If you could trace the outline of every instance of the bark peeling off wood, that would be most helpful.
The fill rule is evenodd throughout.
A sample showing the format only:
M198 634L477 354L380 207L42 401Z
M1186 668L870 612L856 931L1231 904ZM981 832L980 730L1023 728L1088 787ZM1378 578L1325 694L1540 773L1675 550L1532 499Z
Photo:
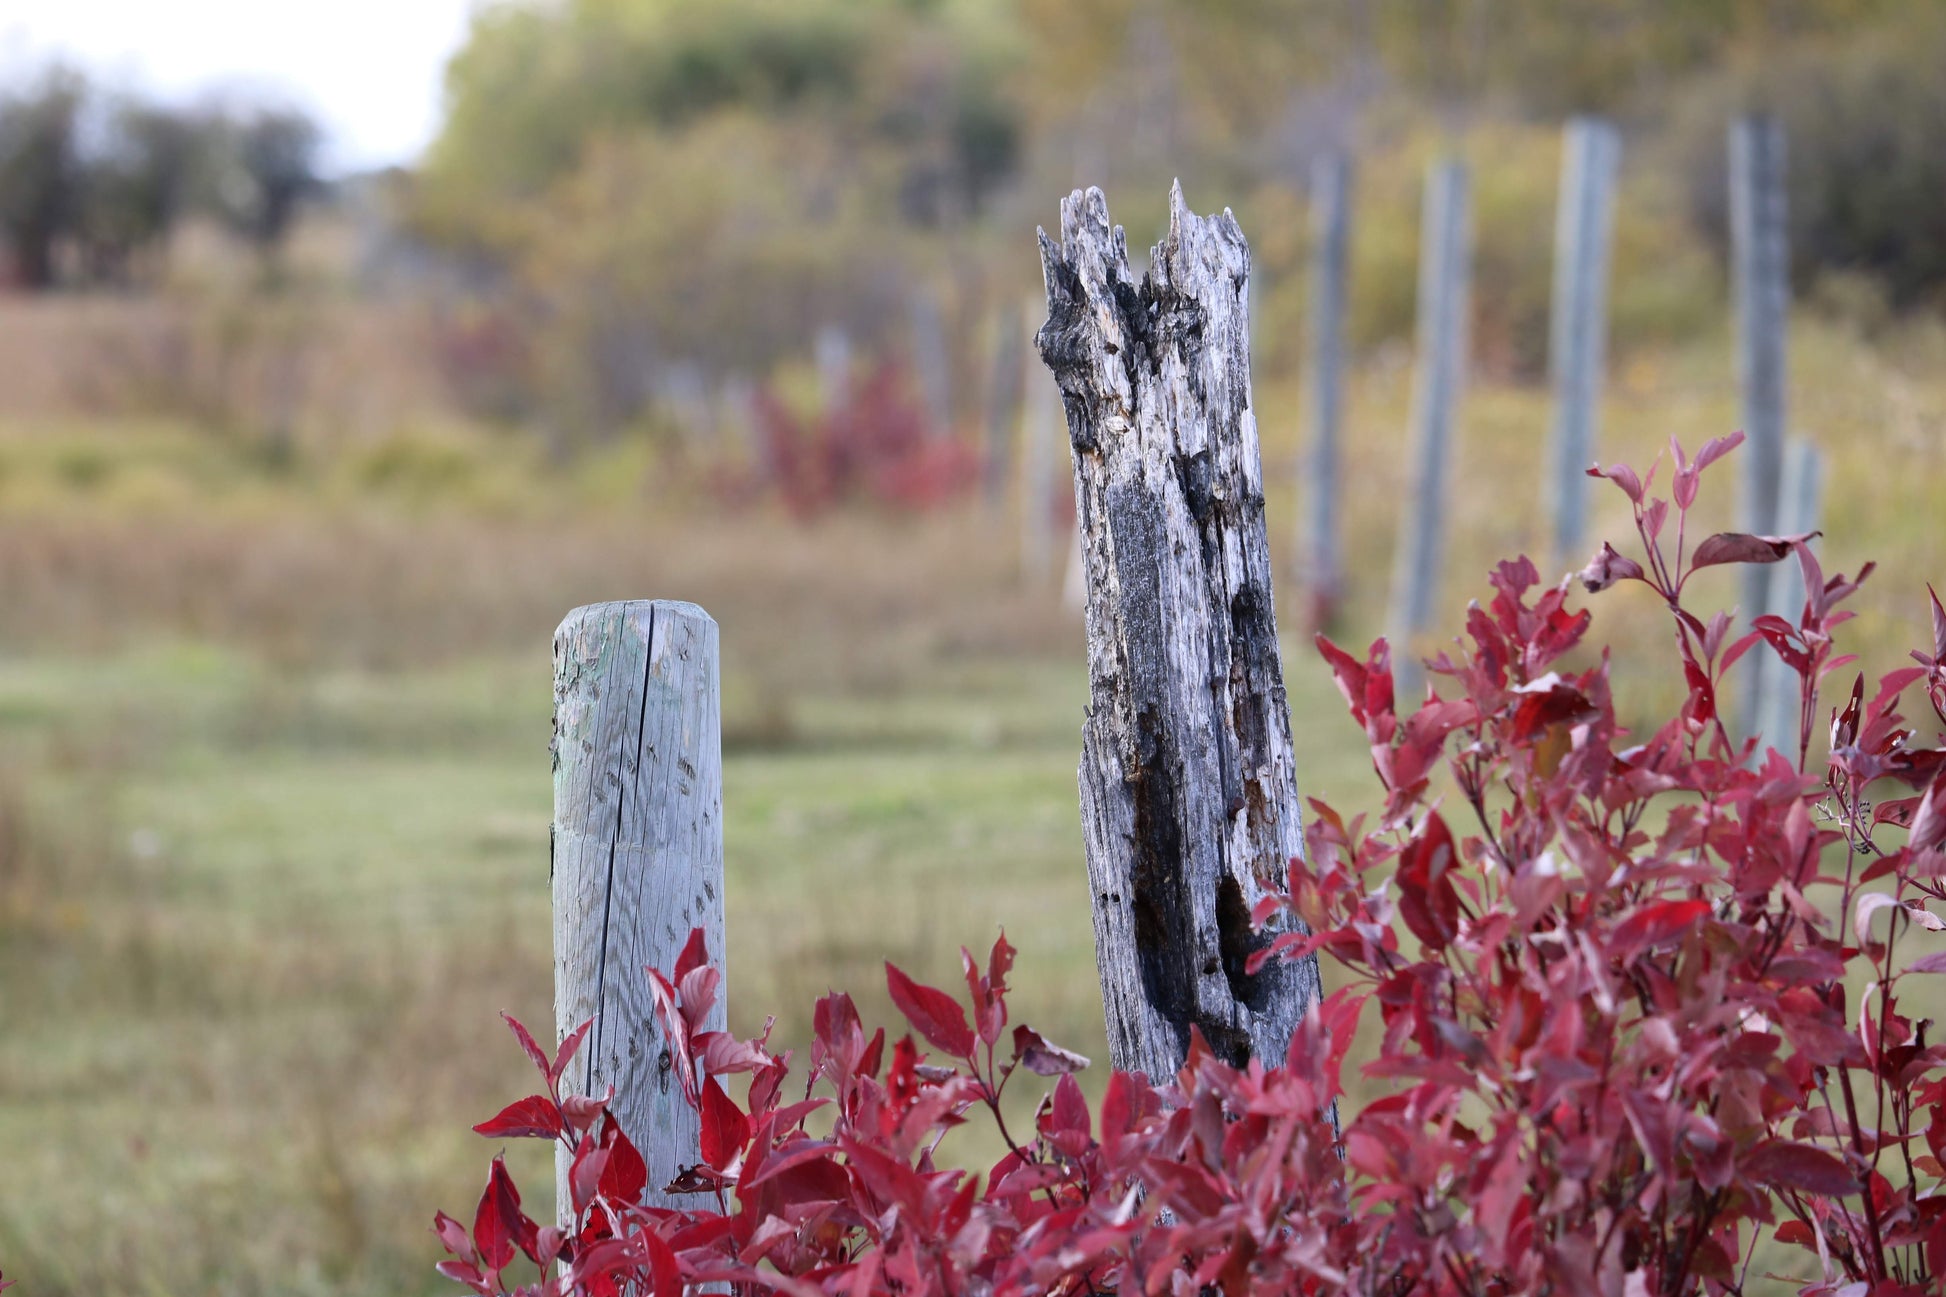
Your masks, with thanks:
M1315 963L1272 963L1253 976L1246 963L1268 938L1251 930L1250 908L1281 881L1302 843L1289 714L1278 653L1258 442L1248 371L1248 246L1231 214L1200 218L1187 210L1179 186L1172 192L1170 229L1140 284L1129 269L1124 232L1111 224L1101 191L1076 192L1063 202L1060 243L1040 234L1049 316L1036 341L1062 392L1072 446L1077 510L1088 580L1086 609L1091 688L1079 782L1101 978L1114 1066L1168 1078L1184 1058L1192 1025L1227 1059L1281 1061L1294 1025L1319 994Z

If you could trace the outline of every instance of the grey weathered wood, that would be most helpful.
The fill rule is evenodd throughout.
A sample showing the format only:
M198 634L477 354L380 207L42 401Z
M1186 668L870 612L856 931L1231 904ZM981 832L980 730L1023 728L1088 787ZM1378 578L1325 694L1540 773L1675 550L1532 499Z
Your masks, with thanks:
M1062 603L1064 608L1074 615L1085 615L1087 596L1087 565L1085 552L1078 530L1070 532L1070 545L1062 585Z
M724 938L718 637L715 621L693 604L666 601L626 601L584 606L567 615L555 636L554 812L552 843L557 1039L590 1016L596 1022L563 1087L596 1095L615 1085L613 1111L648 1163L652 1202L669 1202L656 1191L698 1158L698 1119L683 1099L651 1001L645 965L669 971L693 927L703 927L713 962L722 967ZM557 1203L566 1218L568 1155L557 1156ZM724 1005L719 998L710 1025L724 1026Z
M1396 663L1404 666L1416 661L1410 643L1428 628L1443 555L1446 487L1454 422L1464 381L1468 343L1469 179L1465 165L1453 157L1435 162L1429 170L1422 219L1416 326L1417 357L1412 415L1411 489L1401 508L1400 541L1396 551L1390 628Z
M1079 773L1084 840L1093 898L1097 954L1114 1066L1167 1078L1181 1064L1192 1025L1226 1058L1281 1059L1294 1024L1319 992L1316 964L1273 963L1254 976L1244 966L1264 938L1252 932L1249 910L1283 875L1302 843L1288 707L1278 654L1258 436L1250 395L1247 303L1248 249L1234 218L1192 215L1175 189L1168 233L1140 284L1131 275L1123 232L1111 225L1101 191L1076 192L1061 204L1061 243L1040 235L1050 317L1036 338L1064 398L1087 579L1086 614L1091 693Z
M1312 170L1313 247L1312 251L1309 344L1310 359L1308 415L1310 450L1305 496L1309 511L1300 562L1312 606L1312 620L1322 629L1343 593L1340 448L1344 358L1344 318L1347 292L1352 168L1349 155L1335 151L1319 157Z
M1575 560L1584 545L1589 480L1585 472L1595 455L1606 348L1607 302L1615 184L1620 154L1620 135L1612 125L1597 118L1577 117L1567 124L1557 214L1549 354L1553 401L1550 472L1553 522L1552 555L1558 564Z
M1754 666L1747 715L1755 721L1752 727L1759 738L1759 752L1771 745L1795 760L1801 756L1801 696L1798 678L1766 646L1751 650ZM1805 438L1792 438L1786 450L1778 523L1780 534L1795 535L1819 530L1823 487L1823 466L1816 446ZM1794 557L1760 568L1767 575L1764 611L1797 625L1806 598L1802 566Z
M1758 534L1776 534L1786 425L1786 332L1790 293L1786 190L1786 137L1781 123L1771 117L1752 115L1732 124L1729 140L1731 226L1737 317L1737 347L1743 428L1748 442L1742 449L1740 528ZM1752 613L1762 607L1769 575L1761 565L1744 568L1741 606Z
M1056 480L1049 461L1059 433L1059 389L1053 377L1036 367L1025 375L1025 391L1021 417L1019 454L1020 476L1020 561L1022 580L1035 588L1046 583L1053 559ZM1043 311L1038 300L1027 310L1037 320Z
M1019 418L1026 356L1026 342L1020 314L1015 309L1002 309L997 314L991 334L993 351L986 409L986 448L983 477L983 489L989 507L996 507L1003 498L1012 458L1012 441Z

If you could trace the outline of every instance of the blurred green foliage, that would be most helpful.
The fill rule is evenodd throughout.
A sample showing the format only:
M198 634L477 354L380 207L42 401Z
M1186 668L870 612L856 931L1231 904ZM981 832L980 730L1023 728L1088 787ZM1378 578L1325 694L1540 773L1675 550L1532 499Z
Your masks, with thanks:
M1924 0L1240 0L1220 5L1172 0L505 0L485 7L448 75L449 118L413 191L416 228L485 264L522 337L520 380L559 443L637 423L654 401L654 375L674 366L763 377L835 324L865 350L901 348L915 292L942 302L954 356L976 353L992 315L1033 290L1029 230L1052 220L1052 197L1081 182L1109 186L1136 242L1161 225L1167 182L1180 176L1196 201L1234 205L1258 248L1265 363L1294 365L1303 315L1308 163L1328 147L1360 155L1351 338L1365 352L1410 334L1420 186L1429 159L1454 149L1475 160L1476 334L1485 367L1521 379L1543 372L1560 120L1571 111L1605 111L1630 139L1616 239L1613 341L1619 351L1719 327L1722 303L1721 194L1724 125L1731 113L1779 100L1791 117L1800 257L1805 267L1844 266L1850 311L1863 281L1883 276L1889 305L1907 306L1946 270L1946 229L1935 212L1945 164L1928 147L1943 113L1937 16Z
M155 260L183 215L193 209L209 213L251 246L271 271L303 201L321 188L317 171L324 133L307 112L272 100L237 95L184 108L128 90L109 88L58 62L0 92L0 242L6 255L1 277L33 291L69 285L127 286L156 276L136 263Z
M1890 23L1862 27L1834 41L1793 47L1768 58L1743 64L1694 86L1682 106L1672 135L1695 227L1723 251L1727 234L1727 196L1720 171L1724 122L1732 112L1758 110L1778 116L1787 130L1790 228L1794 276L1800 287L1844 300L1849 313L1882 314L1883 306L1900 309L1946 301L1946 150L1940 146L1946 123L1946 8L1925 6ZM1880 299L1879 307L1858 300L1860 289Z

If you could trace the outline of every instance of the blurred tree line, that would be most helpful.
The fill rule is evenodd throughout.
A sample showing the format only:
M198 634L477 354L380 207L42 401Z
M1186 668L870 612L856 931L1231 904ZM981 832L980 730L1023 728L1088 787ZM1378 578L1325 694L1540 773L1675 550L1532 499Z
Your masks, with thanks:
M1103 184L1139 244L1162 225L1168 181L1180 176L1194 204L1235 207L1252 236L1268 366L1293 363L1302 314L1309 164L1327 148L1360 156L1351 335L1367 351L1410 333L1420 170L1433 153L1459 148L1476 159L1476 302L1482 363L1519 378L1543 368L1558 124L1575 111L1613 116L1629 139L1617 238L1614 345L1721 325L1725 126L1738 111L1776 111L1790 128L1793 244L1801 287L1841 280L1845 299L1886 317L1946 301L1946 8L1936 0L485 0L447 74L447 119L420 169L383 187L399 223L445 268L439 364L476 414L547 429L561 447L676 409L690 423L780 373L808 388L814 338L842 332L855 356L933 365L924 387L950 423L969 429L1011 332L997 322L1039 289L1030 233L1074 185ZM185 212L207 211L272 258L299 204L317 190L318 128L300 114L264 103L175 108L109 93L59 69L0 100L0 232L17 282L142 282Z
M876 0L501 0L482 9L448 76L449 118L417 181L410 208L417 230L488 269L519 326L531 388L557 417L584 428L624 422L654 397L652 375L670 368L762 372L781 358L806 355L818 329L839 324L867 348L903 345L915 286L943 304L957 357L977 354L994 309L1008 309L1035 286L1027 233L1075 183L1115 185L1117 210L1138 232L1159 226L1168 179L1180 175L1192 195L1296 222L1309 162L1321 149L1469 138L1485 122L1547 123L1582 110L1614 115L1674 179L1702 247L1721 240L1722 131L1732 111L1770 107L1790 122L1801 273L1838 264L1882 277L1895 304L1935 300L1946 280L1946 158L1934 146L1946 124L1946 41L1935 0ZM1551 175L1518 195L1538 210L1552 207ZM1515 248L1504 257L1510 275L1531 259ZM1264 238L1275 282L1280 238Z
M79 72L57 64L0 98L0 236L11 281L33 291L64 283L126 286L154 278L172 233L187 214L200 212L217 219L270 264L292 225L300 203L317 189L321 129L307 114L285 105L245 101L213 101L185 108L99 87Z

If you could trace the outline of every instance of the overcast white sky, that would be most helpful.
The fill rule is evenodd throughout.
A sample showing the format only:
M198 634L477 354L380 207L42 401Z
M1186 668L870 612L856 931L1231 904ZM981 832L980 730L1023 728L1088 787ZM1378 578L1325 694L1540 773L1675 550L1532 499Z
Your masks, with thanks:
M464 38L473 0L0 0L0 77L13 78L50 55L60 55L90 71L129 81L162 98L188 98L206 90L239 85L274 87L316 115L330 134L328 166L340 170L411 161L432 137L439 121L443 65Z

